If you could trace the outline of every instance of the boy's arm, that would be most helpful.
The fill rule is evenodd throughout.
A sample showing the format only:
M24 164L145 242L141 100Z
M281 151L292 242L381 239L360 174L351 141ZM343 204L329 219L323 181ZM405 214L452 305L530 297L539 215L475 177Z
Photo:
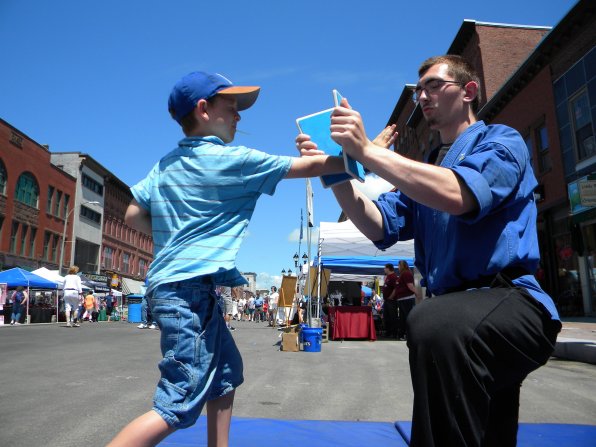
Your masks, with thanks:
M152 234L152 230L151 217L148 211L141 207L137 201L134 198L127 209L125 216L125 223L132 228L150 235Z
M298 157L292 159L292 164L285 178L299 178L316 177L324 175L341 173L345 171L343 158L324 155L312 155L314 156Z

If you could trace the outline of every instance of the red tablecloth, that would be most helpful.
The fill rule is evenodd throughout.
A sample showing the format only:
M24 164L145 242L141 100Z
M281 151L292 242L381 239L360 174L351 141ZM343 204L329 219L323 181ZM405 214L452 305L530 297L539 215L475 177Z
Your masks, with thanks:
M340 339L361 339L376 340L376 332L371 308L367 306L337 306L329 308L329 314L331 325L331 337L333 340Z

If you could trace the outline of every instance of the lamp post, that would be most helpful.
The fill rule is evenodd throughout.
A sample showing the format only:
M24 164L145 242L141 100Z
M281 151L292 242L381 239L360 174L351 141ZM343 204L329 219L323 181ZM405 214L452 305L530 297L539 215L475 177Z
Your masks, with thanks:
M68 211L65 217L65 222L62 236L61 249L59 263L59 274L62 275L62 272L64 256L65 242L67 226L70 215L76 208L76 205L70 210ZM96 201L89 201L79 204L81 205L85 205L89 204L94 205L100 205L100 203Z
M296 269L298 266L299 257L298 253L295 253L295 255L293 257L294 262L295 266Z
M308 257L305 252L302 257L303 263L305 265L306 265L308 260Z
M286 273L285 269L282 269L281 274L283 275L287 274Z

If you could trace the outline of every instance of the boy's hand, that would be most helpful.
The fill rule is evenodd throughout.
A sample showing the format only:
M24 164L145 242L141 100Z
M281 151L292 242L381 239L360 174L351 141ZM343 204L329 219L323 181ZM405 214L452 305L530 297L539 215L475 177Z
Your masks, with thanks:
M385 148L390 148L395 142L398 135L398 132L395 131L396 127L396 124L392 124L391 126L388 126L384 129L381 132L373 141L373 144Z
M320 151L315 143L311 140L309 135L304 134L300 134L295 138L297 150L299 151L301 156L324 155L324 151Z
M331 119L331 136L339 145L357 160L361 160L364 151L371 143L366 134L363 122L360 114L351 108L346 98L341 101L341 106L334 109Z

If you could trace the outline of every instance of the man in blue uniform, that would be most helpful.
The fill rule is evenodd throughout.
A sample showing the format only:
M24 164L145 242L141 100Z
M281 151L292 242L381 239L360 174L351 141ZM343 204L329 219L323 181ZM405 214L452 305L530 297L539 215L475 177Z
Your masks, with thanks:
M427 163L416 162L374 145L367 137L360 114L350 108L346 100L333 113L331 129L333 138L353 157L397 187L397 191L381 195L376 202L369 200L349 183L338 184L333 191L341 207L360 230L382 250L401 240L415 239L415 263L432 298L425 300L413 310L408 319L408 341L414 396L413 422L411 446L516 446L520 386L526 375L548 361L561 326L553 301L541 288L533 276L539 261L536 227L536 209L533 193L537 183L532 170L529 151L517 131L502 125L487 125L477 120L480 86L479 78L470 65L459 56L448 55L429 59L421 65L414 96L430 128L439 132L442 144ZM303 155L319 154L314 143L304 134L295 139Z

